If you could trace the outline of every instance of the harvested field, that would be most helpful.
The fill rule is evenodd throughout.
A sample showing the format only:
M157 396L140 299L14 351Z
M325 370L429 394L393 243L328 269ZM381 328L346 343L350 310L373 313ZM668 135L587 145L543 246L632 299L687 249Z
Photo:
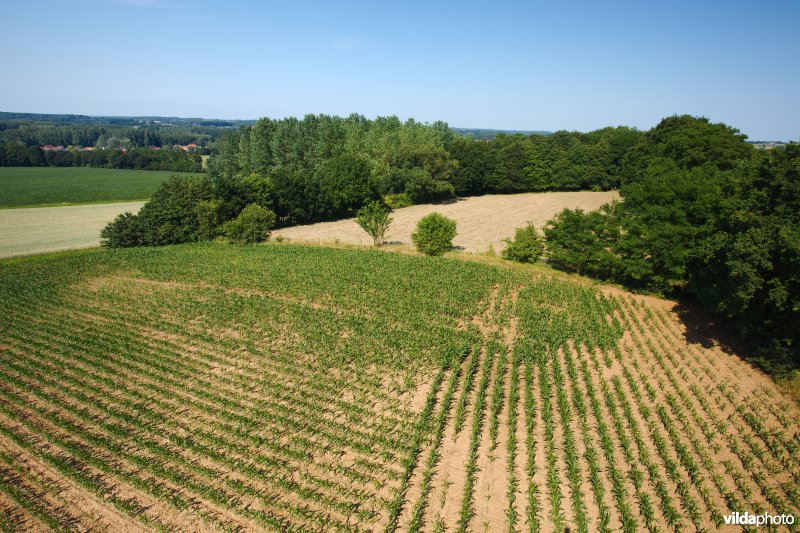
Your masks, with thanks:
M144 202L128 202L126 203L98 204L71 206L0 210L0 257L4 257L98 246L100 242L100 232L102 228L120 214L127 211L136 212L143 206Z
M431 531L652 531L721 529L730 512L800 514L800 409L771 380L740 359L712 345L695 344L670 302L590 285L537 270L509 269L464 261L363 250L288 245L244 246L204 244L141 250L94 250L0 262L0 522L7 529L169 529Z
M513 237L515 228L525 226L529 221L540 228L563 208L594 210L620 196L616 191L604 192L557 192L504 195L490 195L462 198L450 203L417 205L396 210L392 214L393 222L386 236L387 242L394 244L411 244L410 236L420 218L432 212L438 212L456 221L458 234L454 240L454 246L470 252L486 252L490 246L499 252L504 246L503 239ZM339 242L349 244L372 244L371 238L352 219L285 228L273 233L291 240L314 242Z

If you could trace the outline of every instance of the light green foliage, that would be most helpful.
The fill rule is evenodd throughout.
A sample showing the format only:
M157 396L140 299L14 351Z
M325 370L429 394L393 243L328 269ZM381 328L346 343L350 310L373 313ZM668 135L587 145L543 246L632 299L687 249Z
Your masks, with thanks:
M251 197L253 202L267 209L272 209L273 205L274 187L272 179L266 176L253 172L244 177L243 181L249 186Z
M345 118L325 115L307 115L301 120L290 118L280 120L262 119L255 124L230 132L216 143L216 152L208 165L215 176L244 176L255 173L272 179L272 207L283 223L304 223L352 215L361 205L387 194L405 193L405 179L400 189L385 188L382 184L386 176L396 172L409 172L415 176L413 191L418 202L453 194L452 188L447 186L457 165L445 147L453 135L445 123L422 124L411 120L402 123L397 117L379 117L371 121L357 114Z
M218 235L220 222L220 210L222 202L217 198L209 200L204 200L197 203L195 210L198 226L198 234L201 240L209 240Z
M433 212L424 217L418 222L416 230L411 236L412 241L419 251L427 255L438 256L451 249L453 239L456 235L456 222L438 213Z
M515 230L515 239L505 239L506 246L503 251L504 258L520 262L529 263L535 263L543 253L544 249L544 242L537 229L532 223L526 226Z
M248 204L235 219L230 220L223 225L222 230L231 243L240 243L249 244L258 243L266 240L269 236L270 230L274 227L276 219L275 213L256 204Z
M410 197L405 193L400 193L396 194L388 194L383 197L384 203L388 206L393 210L411 206L413 203Z
M387 230L392 221L392 217L389 216L390 210L379 202L375 201L363 206L358 212L355 219L358 225L369 235L373 238L373 242L375 246L381 246L384 241L384 237Z

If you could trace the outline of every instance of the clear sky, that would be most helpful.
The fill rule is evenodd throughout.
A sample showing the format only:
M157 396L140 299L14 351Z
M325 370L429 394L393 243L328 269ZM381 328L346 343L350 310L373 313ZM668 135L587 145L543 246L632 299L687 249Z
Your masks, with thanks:
M446 120L451 126L535 130L588 130L619 124L648 129L665 116L688 113L728 123L755 139L800 139L800 1L568 1L371 1L357 2L166 0L0 0L0 111L110 115L157 115L220 118L297 117L307 113L391 115L423 121Z

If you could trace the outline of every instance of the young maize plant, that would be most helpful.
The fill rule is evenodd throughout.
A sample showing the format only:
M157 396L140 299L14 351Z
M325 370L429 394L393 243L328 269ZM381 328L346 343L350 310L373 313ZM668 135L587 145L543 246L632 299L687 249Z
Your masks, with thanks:
M756 371L717 349L688 342L678 318L663 303L547 273L539 267L520 269L452 259L298 245L224 246L210 243L163 248L81 252L0 262L0 529L13 530L135 529L473 531L480 529L610 531L710 529L723 526L727 512L800 514L800 411L770 382L749 383ZM92 501L93 525L76 501Z

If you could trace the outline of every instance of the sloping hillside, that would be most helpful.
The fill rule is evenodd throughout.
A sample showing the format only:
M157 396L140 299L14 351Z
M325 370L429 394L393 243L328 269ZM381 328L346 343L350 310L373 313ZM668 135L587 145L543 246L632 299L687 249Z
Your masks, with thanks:
M96 250L0 261L0 523L7 529L349 530L588 531L707 529L721 526L729 512L800 513L800 409L764 375L712 345L699 344L668 302L589 285L542 269L508 268L465 261L364 250L291 245L240 246L205 244L116 251Z

